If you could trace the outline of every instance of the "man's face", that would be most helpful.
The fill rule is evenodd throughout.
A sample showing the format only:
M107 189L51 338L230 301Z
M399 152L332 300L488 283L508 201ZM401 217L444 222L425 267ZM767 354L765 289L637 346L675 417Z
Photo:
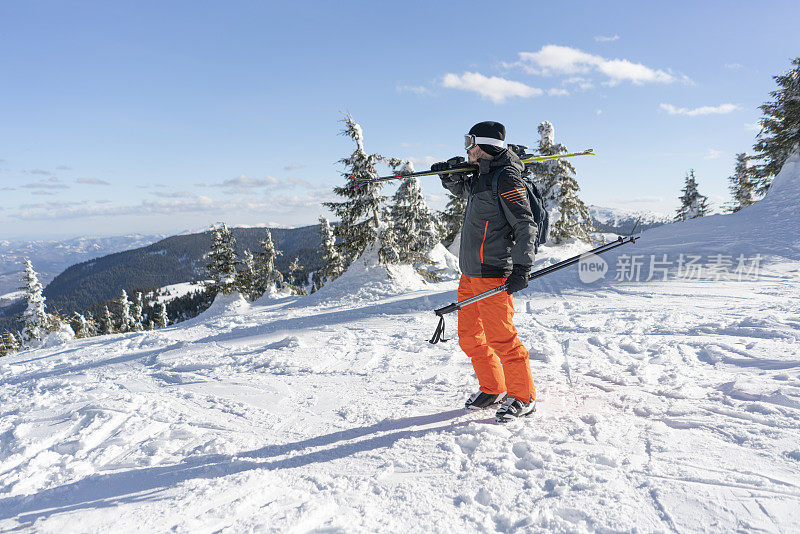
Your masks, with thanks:
M467 149L468 159L469 163L477 163L478 159L493 159L490 155L486 153L477 145L469 149Z

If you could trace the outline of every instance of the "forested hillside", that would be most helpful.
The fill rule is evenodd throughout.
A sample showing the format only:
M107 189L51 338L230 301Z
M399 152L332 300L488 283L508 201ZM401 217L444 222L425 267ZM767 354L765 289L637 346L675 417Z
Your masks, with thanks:
M211 232L173 236L148 246L117 253L74 265L57 276L44 290L48 308L67 315L73 311L88 309L98 302L116 298L123 288L130 292L137 289L156 288L172 284L203 279L205 262L204 256L209 250L211 243ZM294 229L270 229L276 249L282 252L276 262L278 270L286 270L293 259L298 257L307 274L320 268L322 264L318 248L319 243L318 224ZM233 228L237 254L241 255L247 249L256 250L265 233L265 228Z

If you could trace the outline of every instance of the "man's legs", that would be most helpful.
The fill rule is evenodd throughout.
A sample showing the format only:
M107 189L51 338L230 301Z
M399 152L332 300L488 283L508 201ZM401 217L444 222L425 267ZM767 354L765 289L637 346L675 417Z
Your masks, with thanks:
M536 395L529 362L529 353L519 339L513 323L514 309L512 297L505 292L501 292L485 299L479 301L474 305L483 327L487 345L499 356L501 363L508 395L526 403L534 399ZM479 293L501 285L506 279L488 278L484 279L472 279L475 293Z
M480 390L487 394L496 395L506 391L506 385L504 373L500 360L494 350L489 346L477 305L473 304L461 308L458 312L458 330L459 344L463 351L471 358L472 364L479 382ZM475 281L485 280L462 275L460 280L457 297L459 301L472 297L481 292L473 287ZM504 279L499 279L501 281L492 287L503 284Z

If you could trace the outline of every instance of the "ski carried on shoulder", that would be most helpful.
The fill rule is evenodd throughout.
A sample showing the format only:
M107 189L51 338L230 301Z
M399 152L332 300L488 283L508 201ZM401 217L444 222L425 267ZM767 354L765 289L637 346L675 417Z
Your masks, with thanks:
M464 166L440 171L422 171L405 174L397 174L389 176L367 179L361 178L351 175L350 178L360 183L376 183L389 181L397 179L405 179L413 177L419 177L443 174L458 173L476 171L479 166L466 163ZM527 164L579 156L594 155L593 149L587 149L586 151L542 156L531 156L520 160L523 164Z

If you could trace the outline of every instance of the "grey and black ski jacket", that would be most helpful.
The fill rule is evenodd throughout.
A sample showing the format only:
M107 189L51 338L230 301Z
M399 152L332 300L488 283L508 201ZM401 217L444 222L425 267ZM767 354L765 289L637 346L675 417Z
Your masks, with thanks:
M531 267L534 261L534 247L537 229L521 175L524 166L516 155L506 149L491 160L480 160L480 173L471 179L462 179L464 175L452 174L443 175L442 184L455 195L468 199L464 220L462 225L459 258L460 271L467 276L481 278L507 278L511 272L513 264ZM493 197L492 178L496 170L502 167L498 179L498 198ZM503 213L501 217L498 207L498 199Z

